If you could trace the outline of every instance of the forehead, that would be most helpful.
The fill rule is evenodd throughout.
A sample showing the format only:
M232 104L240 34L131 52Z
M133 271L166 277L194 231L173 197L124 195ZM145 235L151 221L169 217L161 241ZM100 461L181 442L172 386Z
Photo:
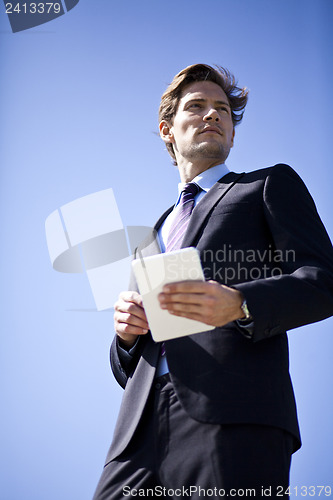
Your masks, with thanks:
M197 82L194 82L186 86L183 90L180 97L179 106L189 101L197 98L200 99L208 99L216 101L223 101L228 103L228 99L225 93L221 87L217 84L213 82L209 81L201 81Z

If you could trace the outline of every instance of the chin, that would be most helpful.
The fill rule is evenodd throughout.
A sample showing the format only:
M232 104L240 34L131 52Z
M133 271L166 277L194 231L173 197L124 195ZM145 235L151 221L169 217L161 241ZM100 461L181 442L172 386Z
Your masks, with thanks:
M198 157L199 156L209 158L215 158L224 162L229 153L229 150L226 150L221 144L209 142L205 142L200 144L193 148L194 156Z

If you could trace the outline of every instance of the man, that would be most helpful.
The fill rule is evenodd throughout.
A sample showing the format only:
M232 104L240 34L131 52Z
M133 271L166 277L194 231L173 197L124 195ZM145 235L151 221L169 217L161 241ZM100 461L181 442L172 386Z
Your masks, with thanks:
M279 498L287 495L291 455L301 445L293 390L289 375L287 330L331 316L333 312L333 252L331 243L305 185L291 168L283 164L249 173L236 174L228 171L225 161L234 142L234 126L241 121L247 100L247 90L238 88L232 75L225 69L199 64L186 68L177 75L162 97L160 108L160 134L179 170L182 193L175 207L168 210L157 222L154 233L138 248L143 256L193 246L199 250L206 282L190 281L166 285L159 297L161 307L172 314L202 321L212 327L210 331L167 341L162 346L152 340L141 298L133 278L128 292L123 292L115 305L115 338L111 348L111 364L115 377L125 390L114 437L94 500L110 500L131 496L198 497L247 496Z

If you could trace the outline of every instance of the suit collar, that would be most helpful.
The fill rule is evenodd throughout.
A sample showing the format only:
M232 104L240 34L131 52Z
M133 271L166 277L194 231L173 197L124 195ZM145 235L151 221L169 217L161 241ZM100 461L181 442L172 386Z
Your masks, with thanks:
M231 172L219 179L194 209L191 216L182 244L182 248L191 246L195 246L201 229L213 209L235 184L243 177L244 173L238 174Z
M172 211L173 210L175 205L172 205L172 206L168 208L158 220L155 225L154 228L155 231L158 231L160 227L166 218Z
M230 172L218 180L194 209L182 243L182 248L191 246L195 246L201 228L209 216L210 213L217 204L239 180L243 177L244 173L238 173ZM141 249L144 256L147 256L161 253L158 236L157 232L163 222L173 209L175 206L171 206L159 219L155 225L151 235L140 245L139 250Z

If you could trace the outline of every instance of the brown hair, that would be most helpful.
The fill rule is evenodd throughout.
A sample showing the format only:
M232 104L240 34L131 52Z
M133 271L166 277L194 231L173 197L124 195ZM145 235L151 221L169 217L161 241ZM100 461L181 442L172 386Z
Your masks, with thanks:
M234 75L224 68L220 66L215 66L215 68L205 64L196 64L187 67L176 75L162 96L159 111L159 122L165 120L171 124L177 111L179 102L181 98L182 92L186 86L194 82L201 81L210 81L220 86L227 96L231 109L231 116L234 127L241 122L248 99L248 91L245 87L243 88L238 87ZM175 161L175 156L172 144L167 142L166 146L169 153Z

